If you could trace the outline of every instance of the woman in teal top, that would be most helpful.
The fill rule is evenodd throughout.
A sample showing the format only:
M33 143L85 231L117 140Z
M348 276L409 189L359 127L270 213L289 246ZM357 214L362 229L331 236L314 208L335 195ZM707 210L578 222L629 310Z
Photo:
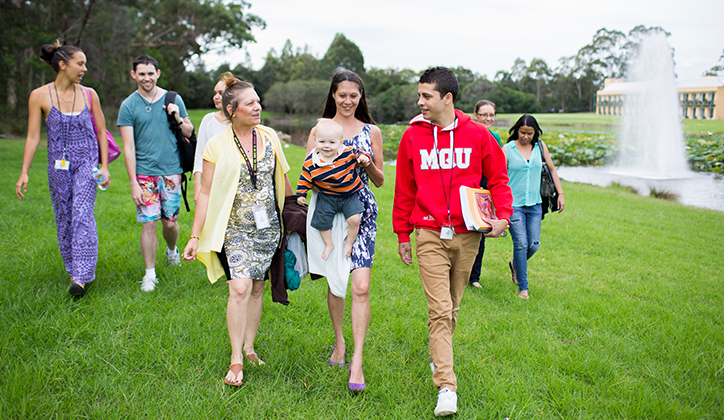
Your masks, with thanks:
M509 181L513 196L513 208L514 212L510 220L510 231L514 246L513 261L509 263L513 280L519 287L519 298L528 299L527 262L539 248L542 214L542 199L540 195L541 171L543 163L542 154L552 175L558 195L559 212L563 211L565 204L564 196L558 175L547 148L538 135L543 133L533 115L524 114L509 131L511 135L503 148L507 160Z

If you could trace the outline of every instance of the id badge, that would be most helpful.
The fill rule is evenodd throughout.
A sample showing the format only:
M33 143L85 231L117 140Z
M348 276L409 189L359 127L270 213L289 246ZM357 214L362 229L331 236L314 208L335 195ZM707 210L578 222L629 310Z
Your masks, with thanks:
M454 229L451 227L442 227L440 233L440 238L446 240L451 240L453 237Z
M252 209L257 229L262 229L270 227L270 223L268 217L265 205L257 204L253 206L252 205Z
M70 162L64 159L60 159L62 160L56 160L55 163L55 169L58 170L69 170L69 166Z

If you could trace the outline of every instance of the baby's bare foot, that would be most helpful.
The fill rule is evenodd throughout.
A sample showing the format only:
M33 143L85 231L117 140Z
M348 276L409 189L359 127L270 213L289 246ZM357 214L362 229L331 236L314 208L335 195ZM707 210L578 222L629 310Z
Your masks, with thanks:
M323 260L327 260L329 256L334 248L334 245L327 245L329 246L325 246L325 248L323 251L322 256Z

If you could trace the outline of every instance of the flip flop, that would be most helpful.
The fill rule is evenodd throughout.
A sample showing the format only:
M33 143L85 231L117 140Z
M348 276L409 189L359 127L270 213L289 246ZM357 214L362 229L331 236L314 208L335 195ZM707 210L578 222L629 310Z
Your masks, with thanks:
M246 359L251 363L257 366L261 366L266 364L265 363L262 359L261 360L255 351L254 353L250 353L245 355Z
M241 386L243 383L243 363L234 363L229 366L229 370L234 374L234 381L229 381L224 377L224 383L233 386Z

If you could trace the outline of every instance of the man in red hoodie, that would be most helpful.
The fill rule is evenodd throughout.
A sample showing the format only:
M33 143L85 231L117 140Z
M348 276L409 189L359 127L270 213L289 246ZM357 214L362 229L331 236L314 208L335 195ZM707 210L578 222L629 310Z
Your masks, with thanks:
M433 382L439 393L435 416L446 416L457 412L456 376L453 371L452 337L455 329L459 307L480 242L480 232L467 230L462 213L459 190L461 186L477 188L482 175L486 176L499 220L488 220L493 227L486 237L498 237L508 227L512 209L512 194L509 188L505 156L487 128L471 119L468 115L453 107L459 88L455 75L445 67L434 67L425 71L420 78L418 90L418 103L422 113L410 121L410 126L403 135L398 149L393 214L393 227L399 242L398 252L403 262L409 266L412 262L411 232L415 231L415 245L421 279L428 302L428 319L430 354L433 364Z

